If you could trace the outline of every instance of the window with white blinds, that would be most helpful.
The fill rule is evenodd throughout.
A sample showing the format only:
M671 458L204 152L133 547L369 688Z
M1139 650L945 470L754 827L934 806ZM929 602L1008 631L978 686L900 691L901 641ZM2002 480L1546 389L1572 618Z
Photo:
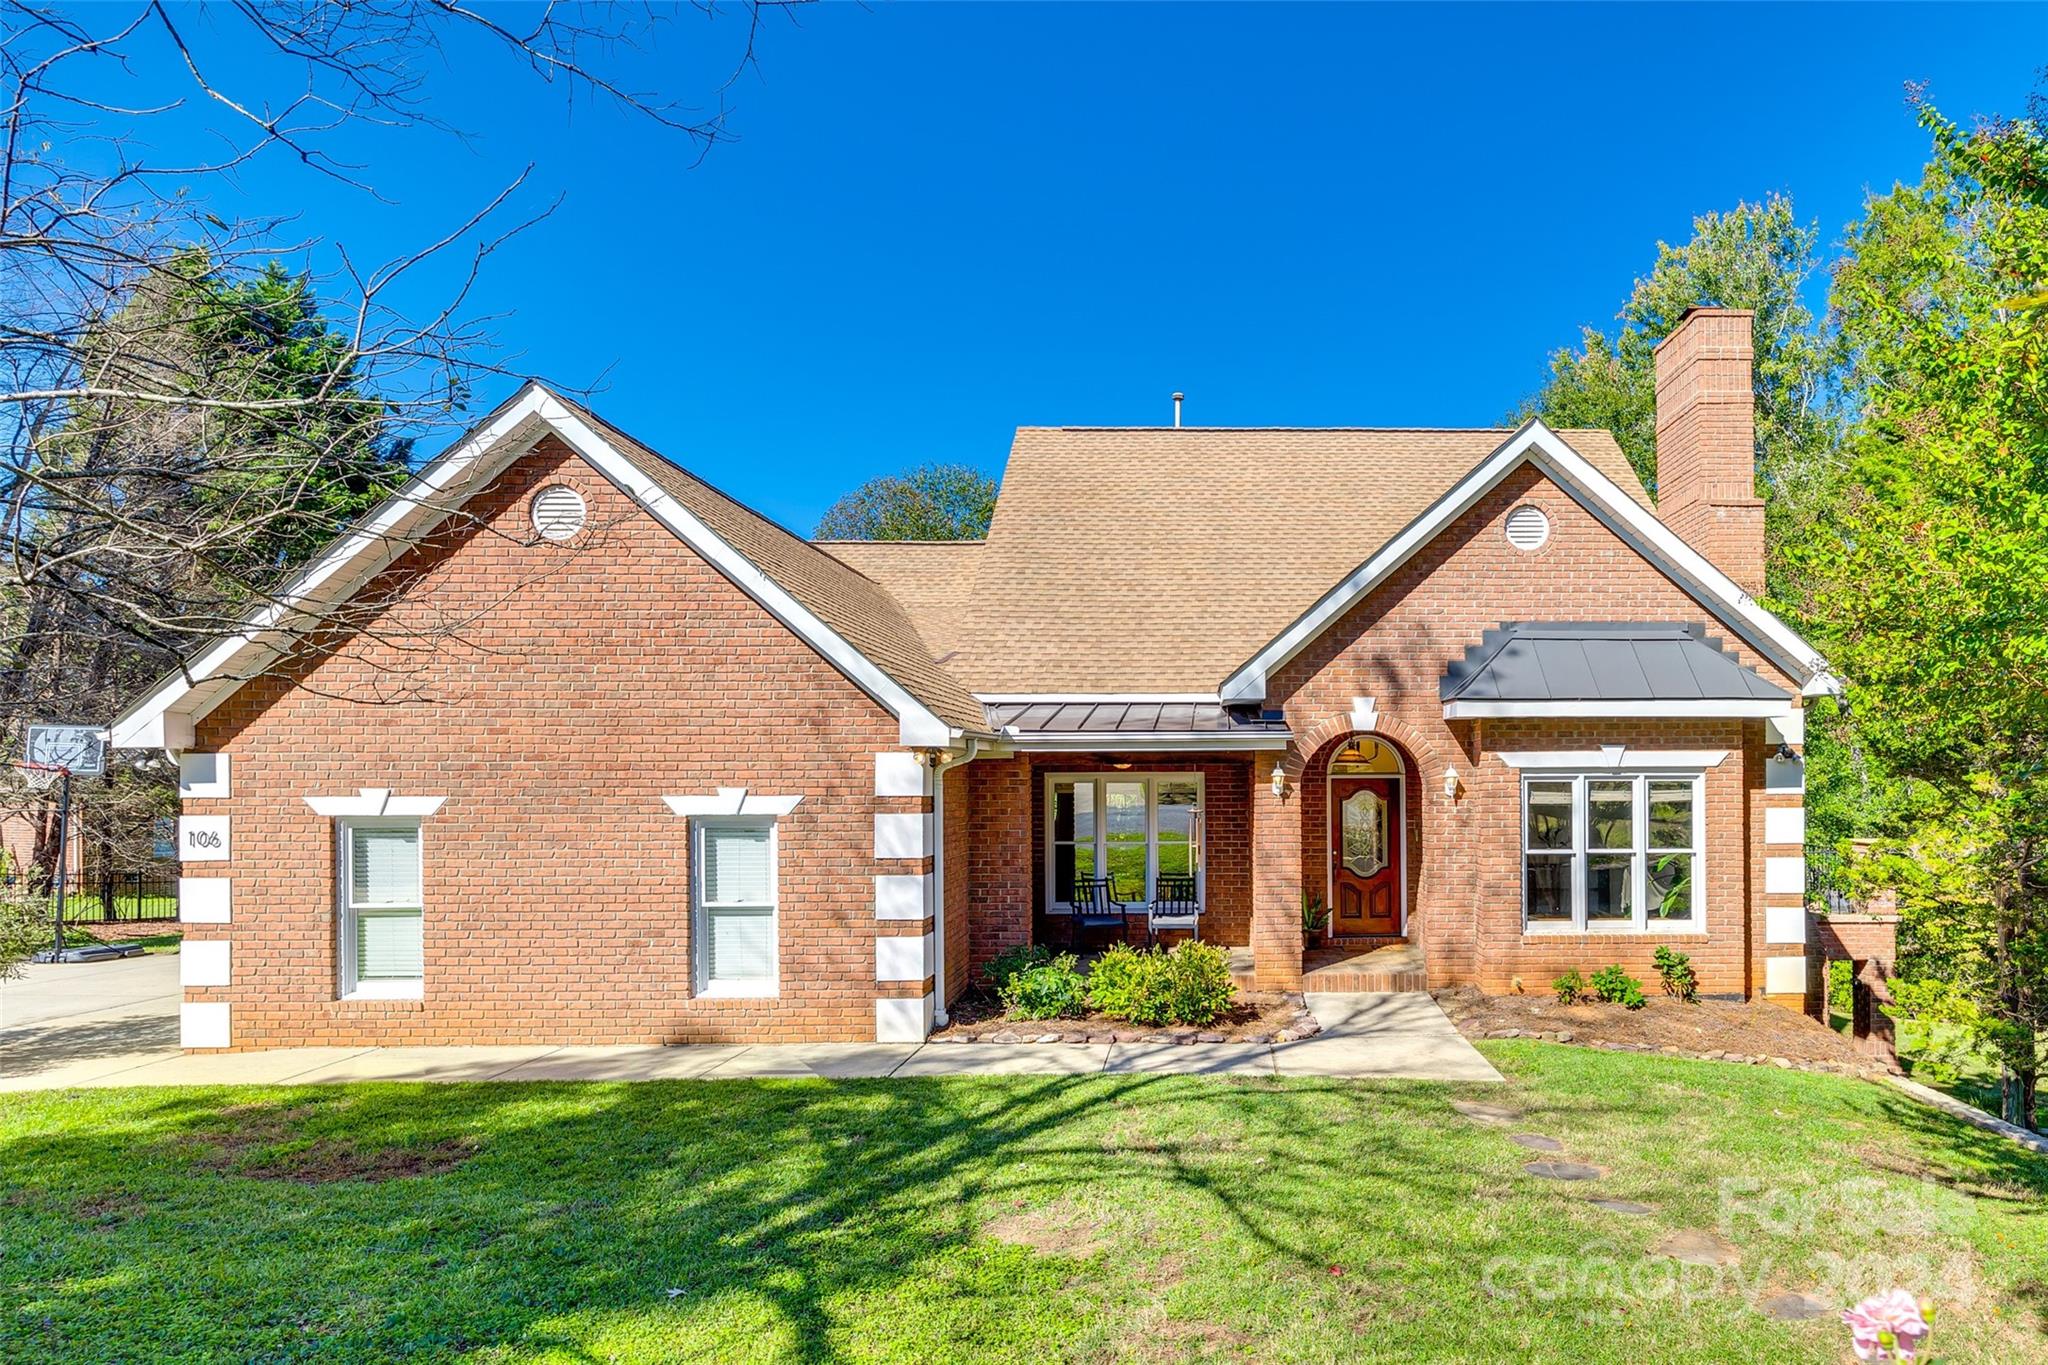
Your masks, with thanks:
M696 991L708 995L773 995L777 988L776 840L774 820L702 819L694 822L693 939L696 946Z
M343 995L415 993L423 977L423 919L421 829L419 821L384 819L342 822Z

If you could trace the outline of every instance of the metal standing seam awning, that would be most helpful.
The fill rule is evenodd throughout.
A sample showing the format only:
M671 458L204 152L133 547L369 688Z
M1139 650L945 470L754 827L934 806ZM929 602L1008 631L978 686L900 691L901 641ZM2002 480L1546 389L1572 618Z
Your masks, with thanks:
M1448 667L1439 686L1446 719L1519 716L1600 717L1643 716L1780 718L1793 713L1794 698L1735 658L1699 624L1671 622L1509 623L1485 632L1481 642Z
M1218 702L1091 699L1067 701L993 701L984 703L991 724L1008 744L1019 749L1064 750L1120 749L1155 750L1245 750L1286 748L1292 734L1280 718L1229 708Z

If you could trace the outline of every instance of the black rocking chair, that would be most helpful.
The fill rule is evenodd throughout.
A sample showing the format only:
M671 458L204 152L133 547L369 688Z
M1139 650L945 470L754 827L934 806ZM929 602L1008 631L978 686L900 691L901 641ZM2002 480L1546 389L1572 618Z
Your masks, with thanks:
M1161 930L1187 929L1193 939L1199 939L1199 921L1201 910L1197 877L1161 874L1156 880L1154 897L1146 907L1147 944L1154 945Z
M1116 929L1121 933L1127 926L1126 910L1123 904L1114 899L1111 878L1076 876L1073 881L1070 918L1071 944L1077 953L1081 950L1083 932L1090 929Z

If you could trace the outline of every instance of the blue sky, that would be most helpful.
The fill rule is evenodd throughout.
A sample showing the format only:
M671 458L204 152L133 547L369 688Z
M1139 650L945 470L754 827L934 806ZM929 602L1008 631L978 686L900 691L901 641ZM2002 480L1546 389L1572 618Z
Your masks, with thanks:
M766 25L757 67L730 90L735 140L693 167L690 147L651 124L541 86L470 50L427 73L433 113L470 135L360 133L342 150L366 161L387 205L273 159L244 174L233 209L295 211L302 229L377 259L467 215L530 160L528 208L564 194L561 208L492 261L477 294L520 368L574 384L604 383L598 410L687 466L803 532L837 493L872 475L935 459L1000 470L1014 425L1166 422L1178 388L1195 424L1488 425L1538 382L1547 352L1613 315L1660 239L1683 240L1693 214L1781 190L1834 241L1868 189L1915 176L1927 150L1902 97L1910 78L1953 115L2020 110L2048 49L2042 8L1509 7L832 4ZM686 16L628 64L632 83L700 101L715 90L739 28ZM227 21L194 21L231 61L239 41Z

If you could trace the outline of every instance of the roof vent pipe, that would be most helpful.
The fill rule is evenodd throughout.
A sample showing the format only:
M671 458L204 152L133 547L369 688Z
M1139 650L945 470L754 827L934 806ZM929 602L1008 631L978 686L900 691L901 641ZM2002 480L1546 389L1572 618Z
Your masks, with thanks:
M1181 392L1175 392L1172 396L1174 408L1174 417L1173 426L1177 429L1182 426L1182 405L1185 395Z

